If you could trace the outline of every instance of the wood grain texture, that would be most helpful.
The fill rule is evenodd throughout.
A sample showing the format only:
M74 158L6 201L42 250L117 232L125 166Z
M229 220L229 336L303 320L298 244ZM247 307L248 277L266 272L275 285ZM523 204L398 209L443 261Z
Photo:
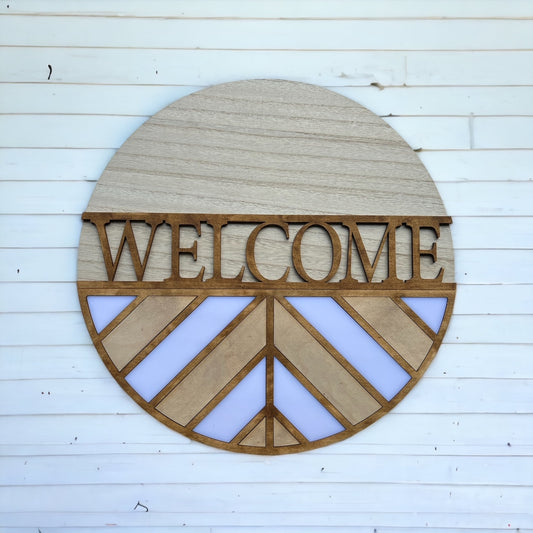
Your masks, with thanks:
M415 155L401 138L380 118L352 101L318 87L282 81L257 80L221 85L192 94L172 104L153 117L130 137L113 158L100 179L87 208L88 213L94 211L271 214L378 214L444 215L445 211L435 185ZM82 280L102 279L99 245L93 226L85 223L82 229L78 278ZM440 253L439 260L445 267L445 281L453 281L453 258L449 229L444 227L439 241ZM225 258L236 262L238 271L244 252L239 246L247 230L242 228L231 235ZM209 266L210 242L199 241L198 263ZM265 276L275 277L280 266L267 262ZM320 246L323 240L316 236L307 241L307 247ZM399 236L398 250L408 246L408 235ZM168 248L170 236L158 235L162 249ZM374 235L370 232L367 239L379 243L381 236L379 227ZM197 264L185 266L187 275L198 274ZM315 260L316 275L323 277L323 268ZM404 259L399 265L408 271L411 265ZM265 249L273 249L273 242L266 241Z
M120 333L120 325L93 338L102 358L122 387L145 409L162 422L192 438L229 450L270 454L289 453L334 443L368 426L392 408L412 389L435 355L449 323L455 288L450 223L435 185L409 146L384 120L349 99L315 86L277 80L254 80L220 85L183 97L150 119L130 137L108 164L93 193L83 219L78 266L78 286L83 303L88 294L149 294L198 296L197 301L212 295L236 296L251 295L266 300L266 313L257 309L235 318L174 377L168 376L151 402L127 377L172 330L159 323L150 336L115 369L118 348L110 349L106 336ZM386 397L291 305L283 300L285 296L340 296L339 289L358 300L361 289L380 288L381 297L369 296L369 307L376 303L395 325L386 339L371 310L344 310L408 373L402 389ZM252 418L233 430L233 437L213 437L196 429L264 357L265 361L265 398ZM336 429L312 439L277 406L275 366L279 363L336 421ZM444 320L436 336L408 307L405 312L388 298L424 294L449 298ZM171 327L181 327L175 316ZM410 344L414 327L419 333ZM81 306L88 321L89 308Z
M2 3L0 11L17 46L1 48L0 119L5 140L19 147L0 149L2 234L0 299L1 311L0 383L6 415L0 417L2 499L1 526L6 532L80 533L84 531L174 531L178 526L192 533L276 532L439 533L531 531L531 470L533 415L517 411L517 405L531 406L531 249L526 230L531 226L531 175L533 150L513 146L527 142L527 121L510 122L506 116L531 116L531 49L435 51L434 45L513 43L515 35L482 33L488 19L521 19L529 23L533 14L531 0L408 1L236 0L95 0L88 2L18 0ZM254 76L270 78L284 77L334 88L382 116L425 117L412 140L452 216L458 293L451 328L438 355L419 384L424 389L405 414L403 402L380 422L340 444L296 456L267 458L217 452L174 432L140 410L128 400L108 376L86 334L74 288L80 216L105 165L135 127L126 120L97 119L100 114L149 116L183 95L209 85ZM168 32L165 19L217 24L217 19L229 19L235 32L230 41L249 49L258 39L238 39L249 34L248 19L296 19L313 51L156 50L154 44L181 38ZM465 140L443 133L437 149L426 150L424 129L435 117L473 119L472 142L496 148L450 149ZM154 25L154 34L103 35L105 19L137 19L143 27ZM68 20L74 18L89 31L74 36L77 42L122 40L128 48L70 48ZM346 27L353 18L362 32L346 36L343 53L325 49L340 36L330 34L333 20ZM419 26L419 35L367 33L368 29L385 20ZM430 35L424 28L447 27L450 18L471 20L443 34ZM389 44L391 51L357 50L369 37ZM278 41L291 42L274 28L264 44L274 50ZM219 36L200 33L183 42L185 48ZM17 32L17 12L32 20L23 25L36 33ZM304 24L313 19L319 29L311 36ZM405 42L420 43L420 51L405 51ZM40 213L40 220L22 222L25 217ZM13 113L33 116L5 121ZM44 46L26 46L37 37ZM427 409L416 405L432 397ZM139 501L151 510L133 509Z
M127 141L114 157L103 174L88 207L88 211L157 211L202 212L267 213L278 214L300 211L325 215L334 206L337 214L391 214L434 215L445 214L433 183L416 157L397 134L375 115L351 101L317 87L289 82L260 80L221 85L184 97L153 117ZM360 195L368 181L374 194ZM295 183L305 183L305 187L296 188ZM125 180L130 190L122 190ZM201 198L195 193L202 190ZM330 187L332 179L336 186Z
M212 350L210 354L176 385L156 406L158 410L170 418L185 426L197 415L215 398L217 403L223 399L219 394L242 369L258 354L265 343L265 329L255 327L256 321L265 322L265 306L264 301ZM223 392L229 393L232 387ZM201 421L197 420L195 425ZM209 407L214 408L215 404Z
M266 421L264 417L248 434L248 435L238 443L242 446L249 446L264 447L266 443Z
M380 404L354 379L352 375L341 366L324 347L319 344L316 339L285 310L282 305L276 302L275 311L277 318L275 322L275 344L292 364L310 380L325 397L353 424L360 422L380 408Z
M392 300L387 298L371 299L362 297L356 298L344 298L364 321L370 325L395 350L416 370L425 358L433 343L433 338L416 323Z
M177 297L173 298L153 296L149 296L140 303L138 307L106 335L104 330L102 343L115 365L120 370L143 348L192 301L192 297Z

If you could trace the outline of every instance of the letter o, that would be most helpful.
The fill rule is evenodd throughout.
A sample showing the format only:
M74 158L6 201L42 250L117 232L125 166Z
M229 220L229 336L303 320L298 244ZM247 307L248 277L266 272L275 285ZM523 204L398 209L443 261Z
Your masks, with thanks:
M303 280L309 282L314 281L327 282L331 280L339 268L341 257L341 246L340 239L337 233L329 224L310 222L302 227L298 232L293 243L292 254L293 263L296 271ZM331 267L327 275L321 279L314 279L306 272L302 262L301 253L301 247L303 236L308 229L314 226L321 227L326 231L330 239L332 250L332 256Z

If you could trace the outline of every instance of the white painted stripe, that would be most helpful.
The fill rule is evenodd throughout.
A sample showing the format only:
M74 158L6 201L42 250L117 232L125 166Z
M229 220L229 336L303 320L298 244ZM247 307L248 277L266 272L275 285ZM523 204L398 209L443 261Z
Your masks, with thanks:
M99 334L122 310L124 310L136 297L134 296L88 296L87 300L94 325Z
M201 421L193 430L203 435L226 442L231 441L240 430L264 407L266 395L265 361L263 358L252 370L211 412L208 416Z
M392 399L406 384L411 378L382 347L332 299L325 297L316 298L306 297L291 297L286 299L358 370L387 400Z
M308 440L313 441L341 432L344 428L276 358L274 366L274 404Z
M250 297L209 297L197 308L138 365L125 377L128 382L145 400L150 401L182 369L254 299Z
M447 298L422 298L418 297L414 298L410 297L405 297L401 299L436 333L439 331L445 313L447 302Z

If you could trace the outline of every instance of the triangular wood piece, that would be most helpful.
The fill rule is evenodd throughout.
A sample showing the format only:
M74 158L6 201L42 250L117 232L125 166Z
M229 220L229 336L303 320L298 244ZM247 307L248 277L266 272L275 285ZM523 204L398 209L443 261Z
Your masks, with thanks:
M299 444L299 441L278 421L275 417L274 422L274 446L287 446Z
M256 446L265 447L266 422L264 417L255 427L239 444L243 446Z

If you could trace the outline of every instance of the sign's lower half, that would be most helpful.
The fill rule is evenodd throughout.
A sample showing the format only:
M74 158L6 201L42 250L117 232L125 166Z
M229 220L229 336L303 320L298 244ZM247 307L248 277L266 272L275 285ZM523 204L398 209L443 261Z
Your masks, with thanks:
M121 147L104 172L85 214L79 251L78 288L82 311L92 339L107 368L126 392L152 416L188 437L226 450L262 454L294 453L337 442L369 426L400 402L425 372L441 344L451 316L455 293L450 223L433 183L411 149L378 117L349 100L316 87L280 81L252 81L221 85L182 99L149 120Z

